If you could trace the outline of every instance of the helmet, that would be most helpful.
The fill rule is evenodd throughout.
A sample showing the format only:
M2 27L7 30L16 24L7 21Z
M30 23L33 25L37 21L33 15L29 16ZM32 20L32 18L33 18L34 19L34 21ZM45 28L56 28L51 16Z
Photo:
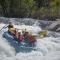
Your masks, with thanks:
M17 30L19 31L17 32L22 34L22 31L21 30Z

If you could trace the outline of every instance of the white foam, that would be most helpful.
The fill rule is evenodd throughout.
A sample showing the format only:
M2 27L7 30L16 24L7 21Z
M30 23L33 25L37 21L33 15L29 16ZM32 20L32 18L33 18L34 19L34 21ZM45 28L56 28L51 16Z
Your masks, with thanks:
M37 43L36 48L37 50L36 51L32 50L32 51L27 53L21 52L20 52L15 55L15 49L11 46L10 45L8 42L9 41L6 41L2 36L2 32L0 35L0 60L60 60L60 38L48 37L46 37L42 39L38 38L40 39L37 39ZM26 28L31 31L35 33L37 32L41 30L42 29L38 27L28 26L24 25L20 26L15 25L15 27L21 29ZM5 24L0 24L1 29ZM36 32L35 32L35 31L36 31Z

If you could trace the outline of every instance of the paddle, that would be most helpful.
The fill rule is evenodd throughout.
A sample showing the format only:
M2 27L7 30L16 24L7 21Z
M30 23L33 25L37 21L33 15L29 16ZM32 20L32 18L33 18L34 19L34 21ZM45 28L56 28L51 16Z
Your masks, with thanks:
M4 25L0 30L0 31L8 26L6 25Z

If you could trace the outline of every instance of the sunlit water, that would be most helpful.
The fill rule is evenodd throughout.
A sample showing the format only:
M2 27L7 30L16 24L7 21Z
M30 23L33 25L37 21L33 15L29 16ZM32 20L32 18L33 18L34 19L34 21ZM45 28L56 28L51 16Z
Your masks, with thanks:
M0 60L60 60L60 56L59 58L60 54L60 34L55 32L48 31L48 33L47 37L41 38L37 38L37 42L36 45L35 50L33 50L30 52L26 53L22 52L16 53L15 48L14 48L11 46L10 45L6 39L2 37L3 32L7 30L6 29L2 29L4 30L0 31ZM30 24L30 26L26 23L28 22L23 23L21 20L22 23L21 24L19 23L16 24L16 22L13 23L17 25L13 25L17 28L20 29L26 29L31 32L33 33L31 34L36 34L36 36L38 32L42 30L38 25L39 25L37 21L36 20L35 24ZM6 24L0 24L0 30L4 25ZM13 19L13 21L14 21L14 20ZM24 20L23 19L23 21L24 21ZM29 20L28 19L28 21L29 21ZM33 23L34 23L34 22L33 21Z

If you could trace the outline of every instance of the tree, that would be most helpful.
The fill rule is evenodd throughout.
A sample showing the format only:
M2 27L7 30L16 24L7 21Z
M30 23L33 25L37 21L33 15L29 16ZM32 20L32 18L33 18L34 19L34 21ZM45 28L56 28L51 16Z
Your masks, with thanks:
M2 7L3 13L5 17L7 14L7 8L6 1L4 0L0 0L0 4Z

